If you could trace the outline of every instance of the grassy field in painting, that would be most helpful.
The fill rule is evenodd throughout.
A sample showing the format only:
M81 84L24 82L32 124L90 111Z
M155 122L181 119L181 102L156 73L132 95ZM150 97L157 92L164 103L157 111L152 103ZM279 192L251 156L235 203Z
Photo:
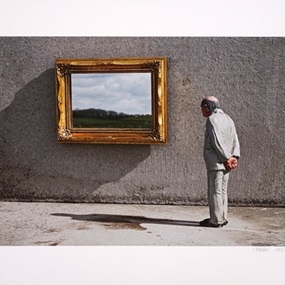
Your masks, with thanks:
M105 119L90 117L74 117L73 120L73 127L76 128L151 128L151 124L152 124L150 115L144 115L140 116L130 116L127 118L118 118L114 119L103 118Z

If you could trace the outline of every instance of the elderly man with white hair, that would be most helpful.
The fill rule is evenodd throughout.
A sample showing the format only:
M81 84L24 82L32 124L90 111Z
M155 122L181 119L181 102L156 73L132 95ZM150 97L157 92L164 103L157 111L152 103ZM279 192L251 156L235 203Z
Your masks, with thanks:
M237 162L240 156L240 147L235 125L232 119L222 111L219 101L213 96L206 96L201 103L201 109L203 116L207 118L204 146L204 158L207 170L208 188L208 197L210 217L200 222L200 226L220 228L228 224L227 216L228 210L228 203L227 188L230 170L237 168Z

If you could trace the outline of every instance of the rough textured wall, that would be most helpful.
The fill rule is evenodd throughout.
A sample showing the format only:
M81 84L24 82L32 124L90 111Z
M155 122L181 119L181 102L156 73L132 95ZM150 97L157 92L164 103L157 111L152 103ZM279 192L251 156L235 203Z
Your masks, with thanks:
M206 173L202 155L205 121L200 112L199 102L206 95L213 95L219 98L223 108L235 121L240 140L242 155L238 170L232 171L229 187L229 201L237 205L248 204L262 205L267 204L284 205L285 167L284 159L285 137L285 38L119 38L98 37L92 38L61 37L57 38L5 38L0 38L1 95L0 100L0 199L59 201L177 204L206 204ZM164 146L56 144L55 87L54 63L56 58L152 57L161 56L168 58L168 84L169 144Z

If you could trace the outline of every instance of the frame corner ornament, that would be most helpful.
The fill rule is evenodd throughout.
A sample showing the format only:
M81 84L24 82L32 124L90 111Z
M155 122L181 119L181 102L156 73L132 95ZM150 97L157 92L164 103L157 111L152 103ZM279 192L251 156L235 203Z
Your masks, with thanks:
M162 138L161 137L160 132L156 129L152 130L152 131L148 138L149 139L159 142L157 141L161 141Z
M66 127L61 126L60 128L59 126L58 133L58 141L63 141L70 140L72 138L72 134L70 130L65 128Z
M63 63L64 62L56 61L56 66L55 64L57 75L60 77L62 77L66 75L68 71L69 66L68 65Z

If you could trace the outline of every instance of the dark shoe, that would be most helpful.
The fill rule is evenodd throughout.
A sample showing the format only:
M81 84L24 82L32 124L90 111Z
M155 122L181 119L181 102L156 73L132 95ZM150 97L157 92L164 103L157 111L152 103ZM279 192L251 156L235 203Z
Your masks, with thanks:
M220 228L223 227L224 224L215 224L210 223L209 222L208 227Z
M226 220L221 224L224 226L226 226L228 223L228 221Z
M199 225L203 227L209 227L220 228L227 224L227 220L225 225L225 222L221 224L215 224L208 222L210 221L209 217L208 219L204 219L203 221L199 222Z
M209 219L204 219L204 220L199 222L199 225L204 227L208 227L209 225L209 220L211 219L207 218Z

